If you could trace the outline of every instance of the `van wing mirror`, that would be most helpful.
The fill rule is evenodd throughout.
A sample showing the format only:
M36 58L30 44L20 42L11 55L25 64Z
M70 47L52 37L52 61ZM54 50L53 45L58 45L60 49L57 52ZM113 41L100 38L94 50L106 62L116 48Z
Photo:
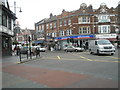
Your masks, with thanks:
M98 41L95 41L95 45L98 45L97 42Z

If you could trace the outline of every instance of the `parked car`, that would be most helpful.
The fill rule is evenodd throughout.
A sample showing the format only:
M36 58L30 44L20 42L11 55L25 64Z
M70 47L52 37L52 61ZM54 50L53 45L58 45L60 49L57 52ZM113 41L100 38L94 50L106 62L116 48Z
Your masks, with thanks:
M62 49L67 52L69 51L73 52L72 51L78 52L79 51L82 51L80 52L84 51L84 48L71 46L68 46Z
M41 52L45 52L46 50L46 48L44 47L38 46L34 46L34 48L38 48L40 51Z

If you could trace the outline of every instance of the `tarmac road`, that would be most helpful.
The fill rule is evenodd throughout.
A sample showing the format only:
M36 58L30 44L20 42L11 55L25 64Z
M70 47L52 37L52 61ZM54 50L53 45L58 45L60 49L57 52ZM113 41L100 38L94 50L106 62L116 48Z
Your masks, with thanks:
M18 64L19 60L19 58L15 56L6 58L4 58L4 60L2 63L2 84L3 88L118 88L118 80L120 80L120 79L118 76L118 64L120 63L118 55L118 50L115 55L111 56L107 55L90 55L88 51L84 52L68 52L68 53L61 51L52 51L54 52L46 51L48 52L43 52L41 53L41 57L38 58L33 60L28 60L28 62Z

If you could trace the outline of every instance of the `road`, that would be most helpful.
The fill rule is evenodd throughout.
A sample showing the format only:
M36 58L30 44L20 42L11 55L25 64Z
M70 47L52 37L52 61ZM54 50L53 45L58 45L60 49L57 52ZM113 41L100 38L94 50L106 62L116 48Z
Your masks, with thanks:
M33 60L29 60L29 61L24 63L18 64L18 61L15 59L13 60L7 59L3 61L3 87L7 87L7 88L11 87L20 88L63 88L118 88L118 80L120 80L120 79L118 76L118 63L120 63L118 55L118 51L116 51L116 54L112 56L108 55L90 55L88 51L82 52L67 52L67 53L63 51L56 51L50 52L52 51L49 51L45 52L41 52L41 57L38 58Z

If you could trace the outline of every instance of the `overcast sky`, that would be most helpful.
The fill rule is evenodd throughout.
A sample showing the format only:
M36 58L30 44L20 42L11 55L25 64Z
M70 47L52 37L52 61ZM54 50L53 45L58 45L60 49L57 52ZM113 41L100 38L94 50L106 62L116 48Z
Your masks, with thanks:
M93 8L93 9L97 9L101 6L99 5L104 2L109 8L112 7L117 7L118 3L120 0L9 0L8 1L12 11L14 12L14 7L13 9L14 3L14 1L16 1L16 7L21 7L22 13L19 12L19 8L16 8L16 14L18 18L17 21L19 21L20 27L23 29L27 28L30 29L34 29L34 23L35 23L45 18L49 18L50 13L54 13L52 14L55 15L61 14L62 10L65 9L67 11L71 11L79 9L81 4L86 2L87 6L91 4L92 4Z

